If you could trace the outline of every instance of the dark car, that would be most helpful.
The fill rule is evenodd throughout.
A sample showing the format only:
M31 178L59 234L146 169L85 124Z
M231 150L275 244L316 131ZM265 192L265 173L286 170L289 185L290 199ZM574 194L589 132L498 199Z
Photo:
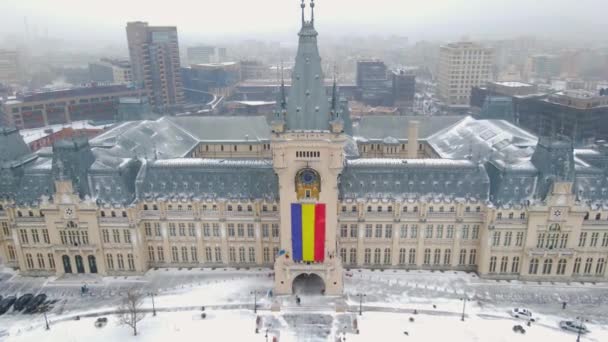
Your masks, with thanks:
M14 296L10 296L5 298L0 302L0 315L6 313L15 302L17 298Z
M21 296L14 304L14 310L16 311L20 311L24 309L25 307L34 297L33 295L28 293Z
M35 312L38 307L42 304L43 304L47 297L46 294L39 294L33 298L25 307L24 313L31 313Z

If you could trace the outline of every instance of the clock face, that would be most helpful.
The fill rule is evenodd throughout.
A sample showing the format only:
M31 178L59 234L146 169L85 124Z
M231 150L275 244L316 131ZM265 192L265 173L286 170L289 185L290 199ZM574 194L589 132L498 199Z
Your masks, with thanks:
M316 175L313 171L309 170L305 170L301 173L300 178L300 180L303 184L308 185L313 183L317 180L317 176Z
M67 208L66 207L65 212L66 217L71 217L73 214L73 210L71 208Z

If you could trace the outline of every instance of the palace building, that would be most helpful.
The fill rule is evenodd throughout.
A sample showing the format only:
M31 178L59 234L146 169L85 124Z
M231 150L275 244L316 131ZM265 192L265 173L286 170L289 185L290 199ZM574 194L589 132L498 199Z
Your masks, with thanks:
M452 270L472 271L486 278L549 281L607 281L606 264L608 253L608 146L576 150L567 137L538 137L503 120L479 120L469 117L367 117L354 124L336 86L330 99L326 97L314 19L314 1L310 1L310 18L305 18L306 5L302 2L302 27L299 33L299 45L289 94L283 86L278 107L270 124L265 117L164 117L154 121L128 121L90 140L76 137L32 153L16 129L0 128L0 262L30 276L58 276L68 273L95 273L101 275L137 275L155 267L274 267L276 294L291 294L296 281L314 276L322 281L325 294L342 294L344 268Z

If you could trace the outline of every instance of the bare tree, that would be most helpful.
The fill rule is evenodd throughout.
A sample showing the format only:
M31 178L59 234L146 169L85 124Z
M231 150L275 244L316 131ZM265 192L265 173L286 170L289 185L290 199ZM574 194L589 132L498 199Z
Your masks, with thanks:
M118 320L119 318L119 324L123 325L127 325L133 329L134 336L138 335L137 334L137 323L143 319L145 315L141 307L143 303L144 296L140 293L132 289L127 291L126 295L122 299L122 301L119 307Z

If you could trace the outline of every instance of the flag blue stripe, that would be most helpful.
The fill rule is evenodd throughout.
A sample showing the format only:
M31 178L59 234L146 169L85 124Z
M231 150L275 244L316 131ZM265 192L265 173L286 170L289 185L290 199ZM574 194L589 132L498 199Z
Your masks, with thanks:
M291 235L292 243L292 251L293 255L292 257L294 261L300 261L303 259L302 246L302 209L301 204L297 203L291 203L291 227L292 237Z

